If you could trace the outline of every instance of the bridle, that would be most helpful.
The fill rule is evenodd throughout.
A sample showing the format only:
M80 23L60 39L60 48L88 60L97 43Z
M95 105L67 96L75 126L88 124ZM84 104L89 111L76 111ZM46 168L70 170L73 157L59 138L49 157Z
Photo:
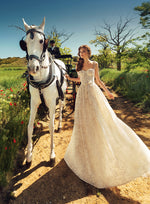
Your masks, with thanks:
M41 34L44 36L44 40L43 49L42 53L40 57L36 55L28 55L27 46L25 41L23 40L25 36L20 41L19 43L22 50L25 51L26 51L26 57L28 61L34 59L38 60L40 64L44 61L45 57L45 53L48 46L48 39L46 39L45 34L42 32L35 29L29 29L26 33L26 35L30 34L30 38L33 39L34 39L34 32Z
M43 49L41 56L39 57L36 55L28 55L27 46L25 41L23 40L25 36L20 41L20 46L23 51L26 51L26 57L28 61L34 59L38 60L41 68L48 68L49 66L49 76L46 82L42 83L43 82L36 82L33 80L31 75L28 75L27 78L27 82L33 87L38 89L39 91L40 97L42 102L45 103L44 100L42 92L41 94L41 89L43 89L51 85L54 81L56 77L55 76L54 74L52 77L52 67L51 65L53 61L56 64L60 70L61 76L60 83L57 77L56 81L56 85L58 92L59 98L61 98L61 100L64 100L64 95L61 88L63 84L64 80L64 75L62 69L66 71L65 69L58 64L53 60L51 54L50 56L51 62L47 67L43 67L42 64L45 58L45 53L48 46L48 39L46 39L45 34L42 32L35 29L29 29L26 33L26 35L30 34L30 38L33 39L34 39L34 32L36 32L42 34L44 36L44 40Z

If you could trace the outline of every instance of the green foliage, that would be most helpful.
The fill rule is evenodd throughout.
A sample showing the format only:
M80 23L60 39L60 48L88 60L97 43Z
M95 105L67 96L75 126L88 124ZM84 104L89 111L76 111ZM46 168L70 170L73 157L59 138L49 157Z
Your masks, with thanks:
M71 53L71 49L66 47L62 48L60 48L60 51L61 55L69 55Z
M108 48L109 46L109 44L107 40L107 36L102 34L100 35L96 35L96 39L95 40L91 40L90 43L95 45L97 48L97 46L101 46L103 49L104 50Z
M120 93L128 98L136 104L140 106L143 110L144 111L150 111L150 100L149 95L150 97L150 71L146 69L147 70L133 70L129 72L123 71L119 71L112 69L104 69L100 72L101 78L102 80L112 87L115 91Z
M96 39L95 40L91 40L90 43L95 45L97 48L97 46L101 46L102 48L103 49L99 50L99 54L97 55L95 55L91 58L94 60L98 62L100 68L104 68L112 66L113 61L114 57L112 52L111 51L111 50L107 41L107 37L102 35L98 36L99 35L96 35Z
M48 36L49 42L52 40L56 41L55 42L55 46L57 47L61 47L61 38L60 40L59 35L56 34L58 33L53 32L49 35Z
M95 44L95 46L99 46L98 45L102 47L103 56L104 58L105 56L105 54L103 51L108 50L106 49L110 48L115 51L116 55L115 54L116 58L115 58L117 66L117 70L119 70L120 72L121 68L122 56L126 48L131 41L131 35L133 34L133 30L128 28L130 21L131 23L131 19L127 19L127 18L123 21L121 17L116 24L116 26L113 26L105 22L104 21L104 26L102 27L102 31L96 31L96 39L90 41L90 43ZM106 58L105 58L105 62L107 62ZM128 32L127 30L128 29Z
M124 47L122 46L114 46L116 52L112 52L105 40L104 38L99 38L102 36L96 36L96 39L89 42L95 44L95 46L101 45L102 49L100 50L99 51L99 55L93 57L94 60L98 61L100 68L101 68L115 67L117 63L117 68L119 68L121 65L122 70L125 69L129 71L129 70L134 69L141 67L147 69L149 69L150 65L150 40L149 42L150 33L146 32L144 35L131 39L127 42L130 44L130 47L127 47L128 44L127 43ZM140 41L140 45L139 43ZM132 48L131 46L132 44Z
M0 141L0 186L3 186L7 184L8 180L8 176L11 172L14 167L15 167L15 163L14 163L17 153L19 149L26 140L27 138L26 129L27 131L27 125L29 117L29 96L27 92L26 86L26 82L25 80L21 78L22 72L18 71L18 75L15 71L15 76L13 72L13 71L10 72L2 70L4 71L0 71L0 76L4 76L4 81L2 77L0 79L0 96L1 94L0 103L0 136L1 134ZM13 78L12 80L12 76L13 74Z
M62 48L62 44L70 38L72 34L68 34L63 31L61 32L57 32L59 31L55 28L57 27L53 27L51 31L48 36L49 42L51 41L49 40L54 40L55 42L55 46L60 48L60 51L61 55L70 54L71 52L71 50L70 49L66 47Z
M91 58L94 60L98 62L100 68L107 68L112 67L113 62L114 60L114 56L111 51L110 49L105 49L107 50L99 50L99 55L95 55Z
M138 6L134 8L135 10L139 12L140 18L140 22L144 28L150 28L150 1L146 1L148 2L143 2L141 6Z
M146 69L150 69L150 53L146 47L142 48L137 46L137 47L133 49L129 49L125 52L123 57L123 61L125 65L125 69L128 71L135 69L141 69L139 68L144 69L142 68Z

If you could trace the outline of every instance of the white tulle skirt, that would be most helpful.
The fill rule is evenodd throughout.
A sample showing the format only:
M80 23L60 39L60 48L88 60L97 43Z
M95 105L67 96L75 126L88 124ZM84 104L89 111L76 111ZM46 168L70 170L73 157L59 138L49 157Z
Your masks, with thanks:
M131 128L118 118L110 106L107 100L102 92L94 82L94 85L88 86L81 85L78 91L75 108L75 116L73 132L70 143L68 147L64 158L67 164L78 177L84 181L98 188L103 188L121 185L126 183L138 177L145 175L149 175L150 171L150 151L142 141Z

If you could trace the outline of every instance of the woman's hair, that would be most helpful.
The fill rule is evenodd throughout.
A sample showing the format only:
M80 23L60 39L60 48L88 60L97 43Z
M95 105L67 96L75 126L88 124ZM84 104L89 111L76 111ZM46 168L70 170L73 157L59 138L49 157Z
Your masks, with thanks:
M83 45L78 48L78 53L79 59L77 65L77 71L78 71L82 70L84 61L84 59L80 57L80 51L82 48L87 50L89 57L90 59L91 55L91 51L90 47L86 45Z

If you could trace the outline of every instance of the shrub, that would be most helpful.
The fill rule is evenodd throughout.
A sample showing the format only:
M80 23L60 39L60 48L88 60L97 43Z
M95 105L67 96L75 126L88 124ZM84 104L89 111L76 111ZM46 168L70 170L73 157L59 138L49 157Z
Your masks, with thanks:
M104 69L100 72L101 78L101 79L114 89L115 91L120 93L125 96L138 105L145 111L150 111L150 75L149 70L131 70L130 72L124 71L119 71L112 69Z
M14 162L18 151L20 147L21 148L23 143L25 143L27 137L26 136L27 125L29 117L29 96L27 92L26 86L26 82L25 82L12 88L12 87L8 88L4 87L5 84L3 83L3 88L1 84L0 91L0 96L1 94L0 102L1 106L0 107L0 136L1 134L0 141L0 186L5 186L9 180L8 176L12 171L15 166Z

